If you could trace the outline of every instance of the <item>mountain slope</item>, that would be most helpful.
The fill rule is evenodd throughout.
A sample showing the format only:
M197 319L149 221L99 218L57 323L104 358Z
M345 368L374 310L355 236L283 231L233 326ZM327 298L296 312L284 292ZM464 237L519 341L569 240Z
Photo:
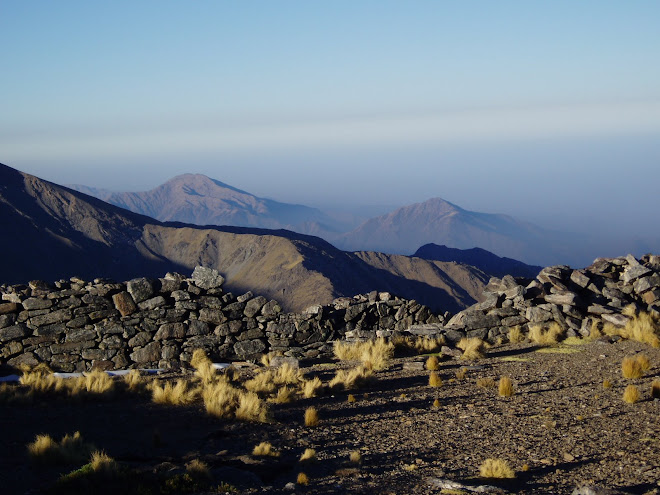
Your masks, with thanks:
M6 241L0 244L0 283L23 283L32 279L53 280L77 275L87 279L105 277L124 280L139 276L161 276L168 271L188 273L198 264L218 269L226 278L228 291L241 292L250 290L278 300L288 310L299 310L316 303L326 304L340 296L348 296L373 290L386 291L427 304L436 310L456 311L479 299L488 277L478 269L461 265L370 253L345 253L319 238L286 231L232 227L202 227L177 223L165 223L118 208L86 195L0 165L0 226L6 234Z
M476 267L488 274L500 278L505 275L511 275L515 277L535 277L543 267L528 265L519 261L510 258L500 257L486 250L479 248L475 248L463 250L441 246L431 243L420 247L413 256L431 260L461 263Z
M518 221L506 215L479 213L465 210L440 198L435 198L424 202L402 207L390 213L371 219L352 231L339 237L334 241L337 246L349 250L372 250L412 255L419 246L430 243L441 244L456 248L467 249L477 246L502 256L512 257L533 263L550 258L557 259L556 246L549 246L547 242L549 234L541 229L530 224Z
M317 209L301 205L283 203L258 197L200 174L182 174L149 191L141 192L114 192L77 185L71 187L84 193L92 195L114 205L163 221L176 221L198 225L225 225L277 229L287 229L306 234L336 236L336 230L341 227L337 222Z

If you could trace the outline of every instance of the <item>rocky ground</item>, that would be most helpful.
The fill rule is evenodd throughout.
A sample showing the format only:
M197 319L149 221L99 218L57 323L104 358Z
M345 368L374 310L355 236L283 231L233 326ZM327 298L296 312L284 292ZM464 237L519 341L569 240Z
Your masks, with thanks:
M660 375L660 350L636 342L599 340L579 346L555 346L542 350L528 343L506 345L491 349L486 359L472 362L442 360L438 372L444 381L441 387L428 386L429 372L422 368L425 356L396 357L387 370L377 372L377 380L364 388L271 406L274 422L265 425L215 419L205 414L200 403L184 407L153 405L147 396L117 396L104 401L70 402L54 399L27 404L0 404L2 440L0 447L0 481L3 494L45 493L62 472L69 472L77 466L48 467L32 463L27 455L26 446L38 433L47 433L56 438L77 431L122 464L143 473L180 472L184 463L197 457L210 466L215 486L225 481L238 493L393 493L468 493L478 485L494 485L505 492L525 494L540 493L570 494L577 486L598 485L633 493L660 494L660 400L651 398L651 382ZM488 457L504 458L516 472L516 478L507 482L479 479L479 466ZM622 359L643 352L652 364L642 379L628 380L621 376ZM478 379L491 378L496 381L502 376L510 376L516 391L512 397L499 397L497 389L477 385ZM319 376L326 383L340 367L349 367L351 363L315 363L303 369L307 376ZM253 457L253 446L267 440L280 453L279 457ZM622 400L623 389L631 383L638 386L643 398L631 405ZM312 428L304 426L304 410L313 405L319 410L320 423ZM317 462L301 463L297 460L307 447L317 450ZM306 473L310 482L304 486L294 483L299 472ZM447 490L447 479L464 485L462 489ZM361 454L360 463L351 462L348 455L355 450ZM464 366L468 368L463 379L455 374ZM245 376L252 372L247 367L239 372ZM609 380L613 386L604 389L603 381ZM346 400L351 392L356 402Z

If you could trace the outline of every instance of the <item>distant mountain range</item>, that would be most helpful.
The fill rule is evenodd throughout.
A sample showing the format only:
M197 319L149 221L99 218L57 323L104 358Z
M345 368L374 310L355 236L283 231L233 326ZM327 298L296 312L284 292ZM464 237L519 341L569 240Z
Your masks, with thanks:
M541 265L557 263L574 263L588 259L580 251L580 240L562 233L551 232L505 215L471 212L439 198L399 208L391 212L368 220L358 226L315 208L261 198L200 174L183 174L147 192L114 192L77 185L70 187L120 207L163 221L177 221L199 225L233 226L291 230L298 233L319 236L341 249L349 251L376 251L397 254L412 255L420 246L430 243L462 249L481 248L501 256Z
M139 276L163 276L168 270L189 274L197 264L216 268L227 278L227 289L239 293L249 290L279 300L286 310L298 311L312 304L326 304L340 296L349 296L374 290L387 291L426 304L436 311L461 309L479 300L489 276L479 269L464 265L403 256L369 252L353 253L343 252L322 239L289 231L234 227L203 227L175 222L165 223L109 204L83 193L45 181L0 164L0 225L4 239L0 246L0 283L24 283L32 279L55 280L76 275L88 279L103 277L124 280Z
M539 266L528 265L519 261L510 258L500 257L490 252L480 248L475 248L464 250L447 247L447 246L430 243L419 248L414 254L414 256L426 259L440 261L450 261L462 263L476 267L488 274L500 278L507 274L517 277L535 278L543 267Z
M198 225L236 226L275 229L286 229L305 234L318 235L326 238L335 236L351 226L332 218L318 209L301 205L284 203L256 196L200 174L182 174L151 190L143 192L116 192L79 185L70 185L72 189L91 195L116 206L163 221L176 221Z

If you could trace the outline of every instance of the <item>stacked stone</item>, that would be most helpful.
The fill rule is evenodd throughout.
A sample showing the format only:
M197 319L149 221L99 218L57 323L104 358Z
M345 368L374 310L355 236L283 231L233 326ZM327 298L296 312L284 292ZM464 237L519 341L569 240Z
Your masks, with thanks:
M175 273L156 280L140 278L121 284L99 279L89 282L74 278L50 285L40 281L34 281L25 286L0 287L0 363L14 366L46 363L57 371L83 371L91 369L156 368L173 368L189 362L195 349L201 348L214 360L253 359L264 353L276 350L293 357L315 357L332 352L330 342L352 331L362 332L363 337L372 336L379 329L402 330L415 323L442 322L424 306L383 293L337 299L329 306L314 306L299 314L283 314L278 302L248 293L237 297L222 290L224 279L216 270L197 267L190 278Z
M578 270L562 265L544 268L534 280L506 276L501 279L492 278L485 289L485 300L451 317L444 329L447 333L458 331L470 337L479 337L494 342L512 327L518 325L525 329L532 325L548 325L554 321L565 329L568 336L589 336L594 322L601 321L624 327L631 318L622 313L623 309L632 304L636 309L660 316L660 256L647 255L638 260L632 255L618 258L599 258L589 267Z

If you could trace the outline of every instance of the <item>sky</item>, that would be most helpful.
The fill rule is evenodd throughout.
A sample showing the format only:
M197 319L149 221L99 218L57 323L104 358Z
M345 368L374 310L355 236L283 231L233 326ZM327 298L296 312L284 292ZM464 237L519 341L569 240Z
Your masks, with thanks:
M5 0L0 3L0 162L59 184L81 184L121 191L147 190L180 173L200 173L260 196L328 208L355 208L361 205L401 206L439 196L469 210L513 215L549 228L660 239L660 28L660 1L405 1L166 1L114 2Z

